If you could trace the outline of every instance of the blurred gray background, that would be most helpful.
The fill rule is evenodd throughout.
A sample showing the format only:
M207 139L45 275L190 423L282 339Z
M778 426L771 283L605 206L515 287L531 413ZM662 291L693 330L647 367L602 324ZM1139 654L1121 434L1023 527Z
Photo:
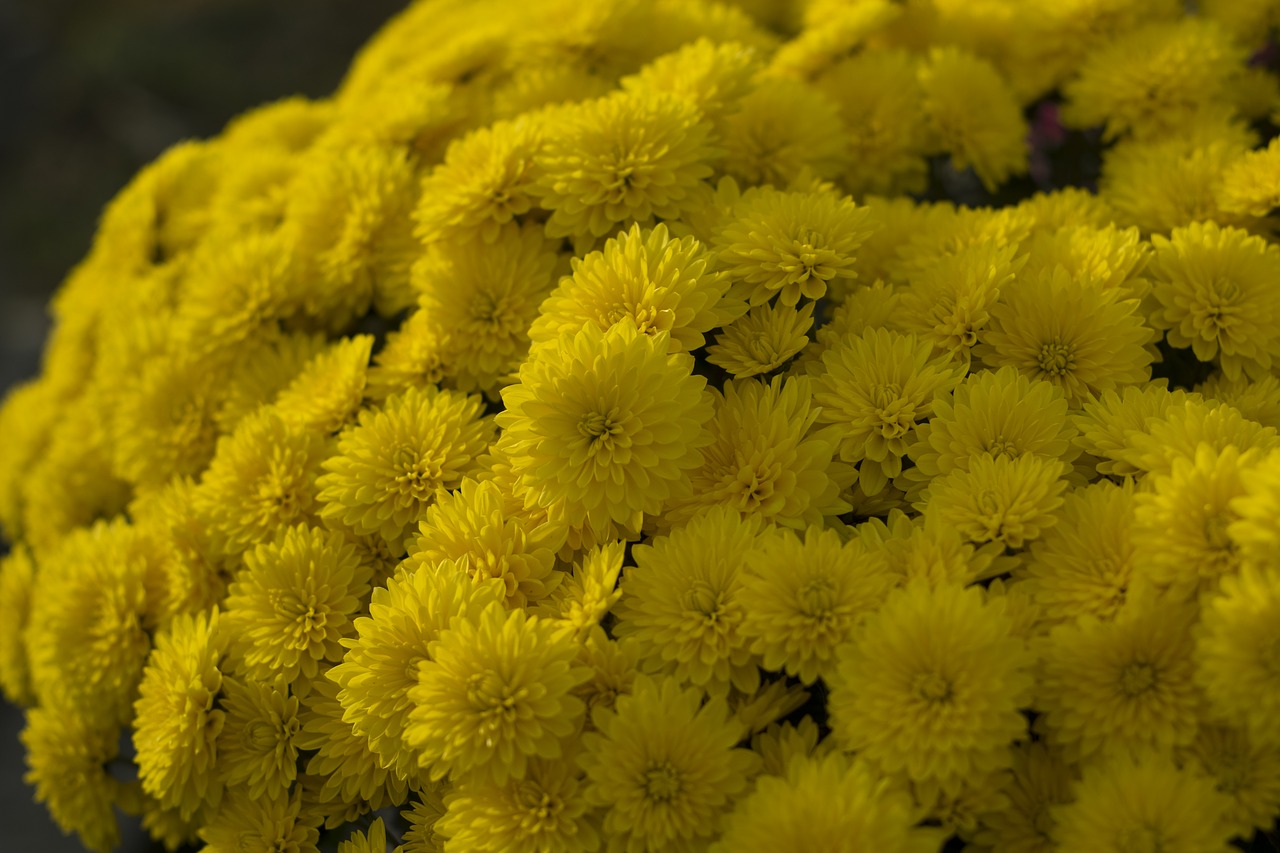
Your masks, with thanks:
M35 374L47 325L45 305L64 275L87 250L102 207L142 165L179 140L216 134L231 117L257 104L294 94L321 96L333 90L356 49L407 0L0 0L0 393ZM79 843L62 835L21 780L25 768L17 735L22 723L21 710L0 702L0 851L79 851ZM150 850L151 846L135 827L127 827L123 852Z

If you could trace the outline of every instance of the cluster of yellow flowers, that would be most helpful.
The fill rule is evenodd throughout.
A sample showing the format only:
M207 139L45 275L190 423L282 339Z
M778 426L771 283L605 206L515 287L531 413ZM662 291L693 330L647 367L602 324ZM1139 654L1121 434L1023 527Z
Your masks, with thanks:
M97 852L114 847L118 807L171 849L201 841L211 853L307 853L331 832L346 853L498 851L505 853L883 851L1224 851L1280 816L1280 257L1272 212L1280 203L1280 140L1262 147L1280 104L1280 82L1258 49L1280 20L1272 0L1034 0L422 0L373 38L331 100L284 99L236 119L219 138L173 147L110 203L91 251L58 293L43 372L0 407L0 523L13 548L0 567L0 688L27 709L28 780L59 824ZM990 199L1032 185L1042 152L1026 117L1046 111L1101 164L1097 187L1021 193L1002 206L958 206L940 188Z

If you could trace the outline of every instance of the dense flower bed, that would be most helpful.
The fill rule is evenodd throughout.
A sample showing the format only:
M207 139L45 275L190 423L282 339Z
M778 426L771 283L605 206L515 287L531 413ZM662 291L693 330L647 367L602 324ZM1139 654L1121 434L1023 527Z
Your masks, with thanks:
M0 568L0 688L27 711L28 780L57 821L95 851L113 848L119 807L171 848L202 841L210 851L312 851L332 831L349 851L771 851L1217 851L1272 825L1280 811L1280 253L1272 239L1280 189L1280 143L1269 142L1280 89L1265 47L1280 11L1270 0L1042 0L601 0L423 0L384 28L330 100L287 99L246 113L216 139L179 144L142 172L107 208L91 252L58 293L43 372L0 408L0 524L13 549Z

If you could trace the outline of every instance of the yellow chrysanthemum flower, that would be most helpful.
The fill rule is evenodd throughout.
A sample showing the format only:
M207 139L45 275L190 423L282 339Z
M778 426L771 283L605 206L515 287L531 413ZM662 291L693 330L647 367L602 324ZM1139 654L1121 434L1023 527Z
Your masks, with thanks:
M1004 455L997 457L987 452L970 456L966 468L958 468L931 481L917 505L927 515L934 515L942 522L957 529L965 540L979 545L989 542L999 542L1011 549L1023 548L1058 521L1056 513L1062 502L1067 483L1064 477L1066 466L1058 460L1028 453L1014 458Z
M707 361L726 370L734 378L747 378L772 372L800 353L811 342L808 333L813 324L813 302L806 302L798 308L778 302L762 304L750 309L747 314L729 323L717 337L716 342L707 348Z
M1249 839L1257 829L1265 832L1271 828L1280 809L1280 743L1256 746L1244 728L1202 724L1194 742L1176 758L1197 767L1214 781L1217 790L1231 798L1226 817L1229 828L1237 837Z
M602 250L571 260L573 270L542 304L528 334L535 343L552 342L561 335L575 333L588 323L607 329L618 322L631 321L644 333L668 332L672 352L696 350L705 344L704 332L732 321L746 310L741 302L724 298L729 286L722 272L711 272L713 257L694 237L672 239L665 224L644 230L637 224L606 242Z
M848 640L857 623L881 604L895 584L885 553L867 547L857 538L843 543L837 531L810 526L802 538L787 530L766 535L746 556L739 597L744 612L740 631L767 670L783 670L809 684L833 673L837 649Z
M336 342L314 357L275 398L274 407L286 424L297 429L327 434L337 433L351 420L360 407L364 394L370 357L374 343L373 335L356 335Z
M666 850L695 849L717 833L723 813L733 797L744 790L760 759L749 750L735 748L741 733L730 722L725 700L714 697L704 704L702 690L681 688L676 678L656 680L638 675L631 694L618 697L616 709L597 708L591 715L598 731L584 733L578 762L587 775L587 801L606 809L602 825L611 849L628 853L655 853Z
M1253 379L1243 374L1232 380L1219 371L1195 387L1195 393L1201 394L1207 400L1215 400L1233 407L1246 418L1267 427L1280 428L1280 377L1272 374Z
M1194 682L1192 621L1196 618L1196 607L1144 597L1130 597L1112 621L1102 622L1089 616L1055 627L1039 647L1043 659L1035 709L1043 714L1039 722L1050 744L1063 748L1068 758L1074 759L1145 747L1167 749L1188 744L1194 738L1201 700Z
M1239 551L1227 529L1239 517L1231 508L1232 500L1245 493L1242 473L1257 464L1257 451L1241 453L1232 445L1219 452L1207 444L1198 445L1192 458L1174 458L1170 474L1148 477L1149 488L1135 496L1131 535L1136 554L1135 574L1175 597L1185 599L1214 590L1222 578L1237 571L1241 562Z
M594 815L585 798L581 778L573 765L565 761L531 760L526 777L501 784L486 780L464 779L444 797L445 813L436 823L434 831L446 839L445 849L498 853L586 853L599 849L601 842Z
M993 368L1011 366L1030 378L1045 380L1061 386L1073 408L1102 392L1150 380L1153 352L1146 346L1156 338L1156 333L1145 325L1137 301L1071 278L1063 267L1055 267L1052 272L1005 290L991 312L991 324L973 353Z
M19 736L26 751L27 770L23 777L24 783L34 787L34 800L45 804L55 823L66 833L76 833L85 847L97 853L109 853L118 847L120 835L117 820L113 809L119 785L106 770L106 764L118 757L119 729L115 723L52 704L46 703L27 711L25 726Z
M494 579L501 581L508 607L521 608L544 599L559 584L560 576L555 570L555 556L564 542L565 532L558 524L508 515L502 489L493 481L477 482L467 478L456 493L444 496L429 508L421 524L421 532L404 564L409 573L448 560L463 564L478 584Z
M730 684L749 694L759 685L759 672L742 627L745 612L741 599L741 568L751 550L756 546L760 525L756 519L743 519L730 507L714 507L666 535L632 548L634 567L626 569L613 632L622 642L634 644L646 672L669 672L681 681L723 694Z
M904 774L915 783L934 783L945 791L955 791L966 778L1007 767L1012 760L1008 744L1026 733L1026 720L1018 710L1030 704L1033 659L1022 640L1012 635L1013 624L998 601L987 601L983 590L948 584L933 586L918 580L895 592L878 611L856 628L849 643L841 650L828 703L833 735L846 749L854 749L884 774Z
M1226 796L1215 790L1213 780L1192 768L1179 768L1166 752L1147 750L1135 756L1121 752L1084 768L1081 780L1072 787L1073 802L1051 808L1056 824L1052 833L1061 853L1128 853L1137 849L1160 850L1169 853L1229 853L1233 848L1228 842L1230 831L1224 817L1230 805Z
M532 608L533 614L551 621L558 636L569 636L580 642L585 642L588 637L598 631L600 625L621 596L618 582L624 557L625 543L621 541L610 541L592 547L574 562L571 572L566 576L562 575L560 581L550 595Z
M199 830L199 836L206 844L205 850L209 853L315 853L319 837L318 824L302 813L301 792L296 790L292 795L258 798L249 797L247 793L231 793L223 802L216 815Z
M401 812L402 817L409 825L400 848L402 853L443 853L445 839L434 829L446 811L443 801L445 786L428 784L419 794L420 799L413 801L409 808Z
M1057 266L1062 266L1072 278L1089 281L1104 291L1121 290L1121 298L1144 298L1150 290L1150 283L1144 276L1151 254L1151 246L1141 239L1137 227L1121 229L1110 223L1112 216L1108 211L1105 225L1080 224L1078 217L1069 217L1065 223L1051 230L1036 232L1027 248L1028 259L1020 274L1023 278L1034 279Z
M751 45L736 41L717 42L706 38L700 38L652 61L635 74L622 78L619 85L626 91L669 93L691 103L706 117L718 122L736 107L741 99L751 88L751 81L761 67L759 51Z
M956 387L951 397L939 397L934 402L934 415L928 422L917 425L914 442L906 452L915 464L894 482L912 499L934 478L962 469L968 470L971 458L983 454L1014 459L1027 454L1071 464L1081 452L1072 443L1077 433L1068 420L1068 404L1061 389L1048 382L1029 379L1009 366L995 371L981 371L970 375Z
M374 363L368 373L366 394L370 399L380 402L412 387L421 388L446 384L451 372L453 338L448 330L440 328L429 312L418 310L410 315L396 331L389 333L383 347L373 357Z
M431 779L467 777L502 785L525 777L529 761L535 758L560 759L565 740L575 733L586 707L571 691L590 677L590 670L576 664L577 647L572 638L557 634L553 623L493 604L477 616L475 622L455 620L430 647L431 658L419 665L418 684L410 689L407 696L413 704L404 735Z
M1252 450L1264 453L1280 446L1280 433L1246 418L1233 407L1201 399L1196 395L1188 395L1182 401L1170 404L1167 409L1147 417L1141 428L1128 430L1125 434L1125 445L1115 453L1127 467L1151 475L1169 475L1176 460L1194 460L1200 445L1206 445L1218 454L1232 447L1243 453Z
M725 821L724 835L710 847L710 853L772 853L776 851L806 850L845 853L870 850L898 853L929 849L938 842L938 830L914 827L910 800L903 792L885 784L871 766L837 753L818 758L795 757L787 766L784 777L763 776L750 794L740 799Z
M718 253L718 265L731 279L730 295L747 300L753 307L777 295L782 304L795 306L801 298L818 299L824 295L832 278L856 278L855 256L858 247L873 229L867 208L856 205L850 198L830 193L784 192L767 187L745 194L733 208L729 219L714 233L714 246Z
M1133 578L1136 555L1132 532L1135 496L1131 481L1123 487L1104 481L1066 494L1057 523L1031 544L1029 557L1014 574L1040 608L1040 618L1045 626L1072 622L1083 615L1106 621L1114 618L1125 601Z
M264 404L270 403L299 376L310 362L326 350L329 344L326 337L321 333L291 332L260 337L255 345L251 343L252 355L244 354L228 373L221 405L215 413L215 420L220 434L232 434L243 419L256 412Z
M1260 460L1258 465L1241 473L1246 494L1234 499L1230 507L1237 517L1227 530L1243 559L1256 565L1280 569L1280 454L1272 452Z
M1078 774L1058 754L1040 742L1020 744L1012 748L1014 757L1011 770L1005 779L1001 791L1007 798L1006 807L979 815L980 823L968 845L976 853L1056 853L1056 846L1052 836L1055 826L1053 808L1071 801L1071 788Z
M327 448L324 436L288 426L278 412L270 408L265 408L241 420L233 433L220 439L214 457L201 477L194 501L197 512L209 525L217 552L232 555L241 554L260 542L269 541L291 524L319 522L315 481Z
M141 787L165 808L176 808L183 819L191 818L203 809L216 810L221 796L221 779L216 776L218 736L224 726L226 714L214 704L224 682L219 667L227 638L227 627L219 625L217 610L194 617L179 616L166 632L159 634L143 675L135 708L133 739Z
M821 178L834 178L844 170L850 161L845 126L835 105L815 88L787 78L760 76L751 91L737 102L737 109L724 119L720 131L725 154L721 167L724 173L748 186L767 184L785 186L807 171Z
M687 494L671 499L659 524L665 528L683 523L706 507L727 506L743 515L790 527L818 524L847 510L849 505L841 499L840 490L852 480L852 471L832 458L836 450L833 431L813 428L821 410L813 401L810 381L805 377L775 378L768 384L750 379L724 383L723 392L707 392L717 408L707 427L712 442L703 451L702 465L689 473L691 487Z
M1246 54L1221 27L1201 16L1187 16L1171 21L1156 21L1134 28L1087 53L1076 77L1064 87L1067 99L1062 118L1068 126L1082 128L1105 124L1104 139L1111 140L1126 134L1150 139L1180 127L1187 117L1224 99L1234 76L1243 70Z
M371 567L362 561L355 546L340 533L301 525L284 530L273 542L263 544L244 555L245 566L228 589L223 624L230 637L233 669L265 683L280 677L291 683L301 675L309 679L315 678L323 661L335 662L342 658L340 640L351 631L351 624L369 587Z
M1280 658L1277 654L1280 644L1280 571L1245 565L1238 575L1224 578L1219 592L1204 601L1200 634L1196 642L1197 681L1202 687L1214 716L1246 728L1254 742L1260 745L1280 745Z
M412 283L420 295L420 304L437 336L449 336L448 356L452 385L463 391L480 390L490 394L516 370L526 354L530 343L529 327L539 316L539 305L553 287L553 273L558 261L554 245L544 237L540 224L522 226L506 225L498 229L487 243L446 241L434 244L412 269Z
M786 777L788 766L794 758L811 759L820 759L834 752L835 742L833 738L825 738L819 743L820 731L813 719L806 715L801 718L798 724L787 722L770 724L764 730L753 733L750 746L762 759L762 776Z
M705 380L692 374L692 361L686 354L670 354L665 332L645 336L631 324L618 324L604 331L594 324L558 339L556 344L535 349L520 371L520 383L502 390L505 409L496 419L511 447L513 471L527 494L526 505L558 508L569 526L584 528L603 540L616 528L637 532L645 515L655 515L702 458L699 448L709 439L702 427L711 415L711 401L703 392Z
M483 415L483 402L479 396L428 388L410 388L376 408L362 409L357 424L345 428L338 439L337 453L323 462L324 474L316 480L321 516L341 524L361 535L379 534L393 549L403 549L404 541L440 492L457 488L464 477L479 470L478 459L493 440L493 423Z
M298 740L301 724L298 698L290 693L287 680L279 679L272 683L230 678L224 682L225 696L221 703L226 718L217 742L218 758L217 767L223 782L229 787L245 785L251 798L285 795L297 775Z
M1217 202L1222 211L1261 219L1270 215L1280 204L1280 140L1274 139L1265 148L1242 154L1224 169L1217 191Z
M954 388L962 379L966 368L944 355L935 357L932 344L915 336L870 328L858 336L833 342L822 354L822 370L815 379L815 400L823 406L817 421L834 425L833 434L840 440L839 455L844 462L860 462L859 483L866 495L875 495L902 472L902 456L907 452L917 423L931 417L935 399Z
M1002 543L990 543L979 548L968 542L956 528L929 514L907 517L900 508L888 512L888 524L874 517L855 529L855 533L870 549L883 552L896 585L903 586L918 578L930 584L957 584L963 586L994 577L1008 570L1008 561L997 556L1005 551Z
M1156 251L1152 266L1153 294L1160 308L1152 314L1152 323L1166 331L1170 345L1191 348L1200 361L1217 360L1227 378L1235 378L1243 372L1251 376L1266 376L1280 351L1280 295L1271 284L1280 274L1280 248L1237 228L1221 228L1211 221L1173 230L1170 240L1156 234L1152 239Z
M534 205L532 189L534 160L543 130L541 123L531 118L521 118L476 129L450 143L442 164L438 165L424 178L414 215L416 237L427 245L450 242L469 242L477 238L486 245L495 241L506 224L528 213Z
M342 662L328 671L326 677L341 686L342 719L364 738L383 766L392 770L397 777L416 780L419 774L417 757L404 738L413 704L408 694L418 683L419 664L430 657L430 646L455 619L473 622L489 603L500 600L498 591L492 584L480 586L469 581L464 570L444 562L431 571L424 568L412 574L401 573L373 592L368 617L358 617L354 623L357 635L344 641L347 650Z
M676 96L627 91L562 109L546 132L543 146L535 158L536 179L531 188L541 207L552 212L546 226L549 237L598 238L633 220L643 223L655 216L674 220L704 179L713 174L709 162L716 152L709 144L709 129L694 106Z
M1017 102L1008 84L994 67L983 58L956 47L933 48L918 72L929 129L942 151L949 152L953 166L960 169L971 167L988 191L994 192L997 186L1013 175L1027 171L1028 155L1026 139L1027 129Z

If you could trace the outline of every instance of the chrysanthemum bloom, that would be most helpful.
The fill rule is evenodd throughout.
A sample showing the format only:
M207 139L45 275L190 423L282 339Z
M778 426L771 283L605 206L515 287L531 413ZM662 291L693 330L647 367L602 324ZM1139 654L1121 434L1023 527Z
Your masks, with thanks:
M620 224L632 220L644 222L653 217L676 219L704 178L713 174L709 162L716 153L709 143L709 128L693 105L674 96L645 92L626 92L574 105L557 114L555 123L546 130L543 147L535 157L536 179L531 189L541 207L553 212L546 225L548 237L600 238Z
M982 454L1013 459L1029 454L1070 464L1081 452L1072 444L1077 430L1068 422L1068 404L1062 391L1051 383L1030 379L1007 367L996 371L982 371L969 375L950 396L938 397L934 403L934 417L916 427L915 441L906 451L916 466L903 472L896 482L912 499L933 478L969 467L971 459Z
M985 59L956 47L932 49L927 60L919 69L919 80L924 93L924 110L928 117L930 131L941 150L950 154L953 165L960 170L971 166L988 191L994 191L997 186L1012 175L1024 173L1027 168L1026 126L1017 102L1008 84Z
M1049 749L1041 742L1019 744L1011 748L1014 754L1013 765L1001 790L1007 798L1006 807L980 815L980 824L968 846L979 853L1057 853L1052 835L1055 825L1052 808L1071 801L1071 788L1078 774L1057 752Z
M496 419L511 447L512 467L531 506L556 507L570 526L584 528L603 541L616 528L637 532L644 516L657 514L671 494L681 488L689 470L701 463L699 448L708 441L703 426L711 414L710 398L704 394L705 380L692 374L692 360L685 354L668 354L667 334L643 335L631 324L618 324L605 331L591 324L553 344L535 349L520 371L520 383L502 391L506 409Z
M575 694L584 701L587 708L587 716L584 721L584 729L592 729L591 714L596 707L614 708L618 696L630 692L636 675L640 668L640 648L634 643L623 644L613 639L598 625L592 625L580 638L578 661L591 670L592 676L575 690Z
M762 759L761 775L766 776L784 777L793 758L820 759L835 752L835 739L825 738L819 743L820 731L813 719L806 715L796 724L786 722L769 724L764 730L753 733L750 746Z
M296 331L263 337L252 345L252 355L244 354L233 366L226 380L227 385L222 403L215 415L219 433L232 434L244 418L256 413L263 404L270 403L299 376L310 363L329 348L329 342L324 334Z
M1280 351L1280 296L1273 284L1280 276L1280 249L1238 228L1223 228L1209 221L1174 230L1170 239L1155 234L1152 239L1156 251L1152 266L1153 294L1161 307L1151 315L1153 324L1167 331L1168 342L1175 347L1191 347L1197 359L1207 362L1216 358L1228 379L1245 373L1251 376L1266 376Z
M315 483L326 448L324 437L316 433L289 427L276 410L267 408L245 418L231 435L220 438L214 458L201 477L195 500L196 509L209 525L218 551L237 556L260 542L268 541L290 525L318 522Z
M373 335L355 335L338 341L310 360L305 367L275 398L275 408L290 427L327 434L336 433L348 423L361 406L366 385L368 364L374 343Z
M435 832L447 839L446 846L450 849L497 853L586 853L600 849L600 839L593 813L588 805L576 767L567 762L537 759L530 762L525 778L509 780L501 784L485 780L464 779L443 799L447 810L435 826Z
M337 453L323 462L325 473L317 481L322 517L339 523L362 535L379 534L394 548L399 548L440 491L457 488L464 477L479 470L478 460L493 438L493 423L483 415L483 400L478 396L427 388L410 388L379 407L362 410L357 424L344 430L339 437Z
M753 89L738 101L736 110L725 118L720 129L725 156L722 168L727 175L748 185L785 186L807 170L821 178L834 178L844 170L849 161L847 131L834 104L820 92L797 81L763 74L756 79Z
M516 217L528 213L535 203L532 192L533 162L542 132L542 125L531 117L502 121L474 130L450 143L443 162L435 167L422 182L418 203L414 213L415 235L427 245L451 241L468 242L477 239L487 244L495 242L505 225Z
M500 604L492 604L472 622L456 620L430 646L431 658L419 665L419 683L407 693L412 704L405 736L430 779L471 777L501 785L524 778L529 760L536 758L560 759L563 742L577 730L586 706L571 691L590 677L590 670L576 664L577 647L571 636L557 635L553 624L520 610L508 611Z
M1125 33L1087 53L1077 76L1066 85L1067 102L1061 114L1066 125L1079 128L1105 124L1104 139L1111 140L1128 133L1149 139L1176 128L1199 109L1224 101L1233 77L1241 72L1247 58L1243 49L1218 25L1199 16L1189 16L1170 21L1151 22Z
M315 149L292 183L284 227L294 241L294 255L308 262L298 279L306 283L304 310L331 328L341 329L366 312L375 298L393 313L413 302L408 282L409 268L420 247L413 238L410 217L416 186L412 165L403 152L387 146L364 145Z
M1112 622L1105 622L1086 616L1073 623L1056 626L1039 647L1042 658L1036 705L1048 742L1065 750L1068 758L1085 758L1116 751L1149 747L1164 749L1187 744L1194 738L1201 699L1194 683L1192 622L1196 616L1195 606L1131 596Z
M34 787L34 799L45 804L54 820L65 833L75 832L85 846L96 853L109 853L119 845L119 829L113 808L120 784L107 773L106 765L118 756L119 730L117 724L47 703L26 712L26 725L19 735L26 752L27 769L22 782Z
M739 800L726 819L724 835L710 847L711 853L769 853L806 850L844 853L871 850L899 853L935 847L939 836L936 830L915 828L909 797L886 782L867 764L834 752L820 758L794 757L787 766L784 777L762 776L752 792Z
M443 853L445 840L434 828L445 813L443 798L447 789L445 785L428 783L417 794L417 798L400 814L409 825L404 835L402 849L404 853Z
M1217 200L1220 207L1226 212L1260 218L1268 216L1275 208L1280 207L1280 140L1272 139L1266 148L1243 154L1224 170L1218 190Z
M1061 853L1129 853L1136 850L1157 850L1169 853L1228 853L1234 849L1228 842L1232 830L1225 819L1230 804L1227 797L1216 790L1213 780L1192 767L1178 767L1166 752L1146 750L1134 756L1123 752L1108 756L1084 768L1082 778L1073 788L1074 801L1052 808L1057 823L1052 832Z
M1195 395L1188 395L1182 402L1170 405L1160 413L1146 418L1141 428L1128 430L1125 434L1125 446L1115 454L1127 465L1151 478L1171 475L1175 460L1194 460L1201 445L1220 455L1232 447L1242 454L1252 451L1263 454L1280 447L1280 435L1275 428L1265 427L1246 418L1236 408L1211 400L1204 400Z
M1091 283L1073 280L1062 267L1055 267L1052 272L1006 289L991 313L991 323L974 353L992 368L1009 365L1030 378L1041 379L1060 385L1073 407L1104 391L1148 381L1153 354L1146 346L1157 338L1156 333L1145 325L1136 300L1123 298L1123 291L1103 291Z
M117 520L82 529L62 540L60 547L40 561L39 582L57 593L34 596L25 636L33 688L41 705L56 700L68 712L123 724L134 718L132 705L151 645L148 631L155 628L148 611L147 582L159 565L153 544L135 528Z
M1157 418L1188 401L1188 392L1180 390L1171 391L1161 384L1152 384L1144 386L1129 386L1120 391L1108 391L1085 403L1082 408L1072 413L1071 421L1080 433L1073 441L1085 451L1086 460L1094 464L1098 474L1117 477L1135 476L1147 470L1127 460L1132 454L1128 438L1143 431L1149 418Z
M339 640L351 631L351 623L369 586L371 567L360 560L357 550L341 533L301 525L284 530L274 541L245 554L245 567L231 584L224 605L224 628L230 636L233 669L267 683L280 676L290 683L300 675L314 679L322 661L336 662L343 656Z
M1213 716L1247 728L1253 741L1260 745L1280 745L1280 571L1245 564L1238 575L1224 578L1219 592L1204 601L1200 633L1196 641L1196 679L1204 689Z
M931 342L937 350L967 365L971 360L971 352L989 322L991 309L996 303L1002 288L1009 286L1025 259L1017 246L985 243L966 247L939 257L914 276L910 286L901 292L902 329Z
M1136 553L1136 573L1177 598L1189 598L1216 588L1221 578L1238 570L1242 559L1238 547L1228 533L1228 527L1239 517L1231 507L1233 499L1245 493L1243 473L1257 464L1257 451L1241 453L1232 445L1219 452L1206 444L1199 444L1193 457L1174 459L1171 473L1149 477L1149 487L1135 496L1132 524L1132 538Z
M1015 573L1040 608L1040 618L1046 626L1070 622L1087 615L1106 621L1114 618L1125 601L1134 571L1135 549L1131 530L1135 495L1131 482L1123 487L1104 481L1066 494L1057 523L1031 544L1029 557Z
M802 351L810 342L808 333L813 324L813 302L807 302L798 308L780 303L762 304L750 309L748 313L726 326L707 350L707 361L724 369L735 378L747 378L771 372L784 364Z
M449 559L465 567L478 584L494 579L501 582L508 607L523 607L547 597L561 579L555 568L555 557L564 540L565 532L559 525L546 520L539 522L506 513L506 500L498 484L492 481L478 483L468 478L457 492L444 496L429 508L421 524L421 532L405 563L406 570L413 572L420 566L431 566Z
M1026 721L1018 709L1030 705L1033 659L1022 640L1012 635L1013 624L998 602L987 602L984 590L949 584L934 586L918 580L895 592L855 633L840 654L828 703L833 735L847 749L853 749L884 774L903 774L915 783L933 783L948 791L956 790L966 778L1007 767L1013 759L1007 746L1026 732Z
M1226 818L1233 835L1248 839L1257 829L1265 832L1270 829L1280 808L1280 743L1256 745L1245 729L1231 726L1202 724L1194 742L1176 758L1197 767L1215 782L1217 790L1231 798Z
M705 344L704 333L732 321L746 310L741 301L724 299L730 285L722 272L711 272L712 257L706 248L693 237L672 239L665 224L643 230L637 224L606 242L602 250L571 260L573 275L565 277L538 310L528 335L536 343L552 342L562 334L573 334L589 323L607 329L622 320L632 321L641 332L651 335L659 331L668 332L671 352L694 351Z
M146 666L136 702L133 739L143 790L157 799L163 808L176 808L185 820L204 808L216 809L221 793L221 780L216 776L217 740L225 721L225 712L214 705L224 680L218 667L227 642L226 625L220 628L216 611L194 617L180 616L171 624L168 632L159 634Z
M858 621L879 606L896 583L883 552L867 548L858 538L842 543L838 532L813 526L805 530L803 539L791 531L777 531L767 536L749 553L741 578L739 600L744 611L740 632L768 670L784 670L808 684L833 672L837 648L848 639Z
M849 510L839 491L853 479L853 470L832 459L835 452L834 431L813 428L821 410L813 401L809 379L775 377L769 384L748 380L724 383L723 392L708 391L717 409L707 428L712 443L703 450L703 463L689 474L691 489L670 501L659 523L664 528L678 525L708 506L726 506L741 514L793 528L816 523Z
M404 739L412 703L408 691L418 684L419 664L428 658L430 645L455 618L472 622L492 602L500 600L500 593L492 584L476 585L467 577L465 569L444 561L432 570L425 567L413 574L401 573L373 592L368 616L355 619L356 637L344 641L347 650L342 663L330 669L325 676L342 687L339 697L344 710L342 718L366 739L384 767L390 768L403 779L418 777L418 759Z
M877 328L864 331L861 335L832 343L822 354L822 369L815 379L815 400L823 406L818 422L837 425L833 433L840 439L839 454L844 462L860 462L859 483L865 494L874 495L902 471L902 458L910 445L916 424L932 416L934 399L955 387L962 379L966 368L945 356L934 356L932 344L914 337Z
M1280 570L1280 453L1273 452L1261 458L1256 466L1241 472L1246 494L1233 499L1230 508L1238 518L1228 527L1228 533L1240 552L1242 558L1256 565Z
M926 147L926 117L922 109L923 93L918 81L916 57L904 50L886 49L861 52L845 58L826 69L814 82L816 88L835 103L847 129L849 149L848 165L841 177L843 186L859 199L870 194L895 194L922 188L927 174Z
M1072 278L1087 280L1104 291L1120 290L1122 298L1144 298L1150 291L1150 282L1143 276L1152 254L1150 245L1141 239L1139 229L1132 227L1122 229L1111 223L1113 213L1105 211L1105 224L1081 224L1079 215L1068 216L1065 222L1052 230L1037 231L1027 248L1028 261L1021 271L1022 278L1033 279L1057 266L1062 266Z
M1061 461L1028 454L1013 458L982 453L969 457L967 469L958 468L930 482L918 505L926 515L936 515L940 520L957 529L966 540L978 544L998 541L1010 548L1019 549L1038 537L1042 531L1057 523L1056 512L1061 505L1067 484L1064 478L1066 467Z
M777 295L782 304L795 306L801 298L818 299L824 295L832 278L857 278L855 263L857 249L873 229L867 209L833 192L785 192L766 187L747 193L734 205L726 222L714 234L714 246L718 253L718 267L726 272L733 283L729 294L748 301L754 307Z
M373 358L374 364L368 372L366 395L371 399L380 402L411 387L425 388L443 383L449 374L453 337L447 330L439 328L427 311L417 310L408 317L397 331L389 333L383 347Z
M1137 227L1145 234L1167 234L1174 229L1209 220L1225 225L1244 225L1249 219L1219 208L1218 191L1225 170L1258 143L1257 136L1244 122L1231 117L1229 109L1213 110L1186 118L1171 131L1150 139L1122 141L1105 152L1098 191L1115 212L1116 225Z
M760 51L750 44L732 40L720 43L704 37L657 58L632 75L623 78L620 82L621 88L628 91L644 91L673 94L693 104L705 116L720 122L752 87L752 80L760 69Z
M1004 543L992 543L976 548L953 526L930 514L908 517L900 509L889 513L888 524L874 517L856 528L856 535L873 551L882 551L888 562L888 568L899 587L917 579L933 584L953 584L964 586L994 577L1008 570L1008 561L998 556L1004 552Z
M696 849L718 831L724 809L747 785L760 760L748 750L735 748L741 733L730 721L725 700L716 697L703 704L703 692L695 688L682 689L676 679L668 677L657 680L638 675L632 694L619 696L615 710L597 708L591 716L599 732L584 733L578 761L588 776L587 801L606 809L602 826L611 850L639 853Z
M230 678L224 682L225 696L221 704L225 714L225 722L217 744L219 773L227 787L245 784L251 797L274 796L286 793L297 774L298 737L301 727L298 697L290 695L287 681L279 679L272 683Z
M625 572L614 632L623 642L635 643L645 669L650 672L668 671L682 682L703 687L714 693L725 693L731 684L744 692L754 692L759 682L757 663L741 630L745 614L740 595L742 564L757 542L760 526L756 518L743 519L730 507L714 507L667 535L633 547L631 556L636 565Z
M1206 400L1215 400L1233 407L1248 419L1265 426L1280 428L1280 378L1273 374L1253 379L1244 374L1230 380L1221 372L1217 372L1195 387L1195 392L1204 396Z
M302 803L299 790L292 794L272 797L254 798L240 792L234 793L225 798L215 817L198 832L207 845L204 849L212 853L309 853L316 850L319 837L318 824L302 812Z
M450 336L449 355L453 385L464 391L480 390L490 393L517 368L529 349L529 324L539 317L539 306L553 286L553 271L557 264L556 246L544 237L540 224L522 226L508 225L501 227L489 242L442 242L431 247L412 269L412 282L420 297L420 305L438 334Z
M29 619L34 589L35 567L28 550L19 546L0 561L0 611L8 615L0 626L0 695L13 704L24 707L33 704L35 699L31 684L27 650L24 634Z

